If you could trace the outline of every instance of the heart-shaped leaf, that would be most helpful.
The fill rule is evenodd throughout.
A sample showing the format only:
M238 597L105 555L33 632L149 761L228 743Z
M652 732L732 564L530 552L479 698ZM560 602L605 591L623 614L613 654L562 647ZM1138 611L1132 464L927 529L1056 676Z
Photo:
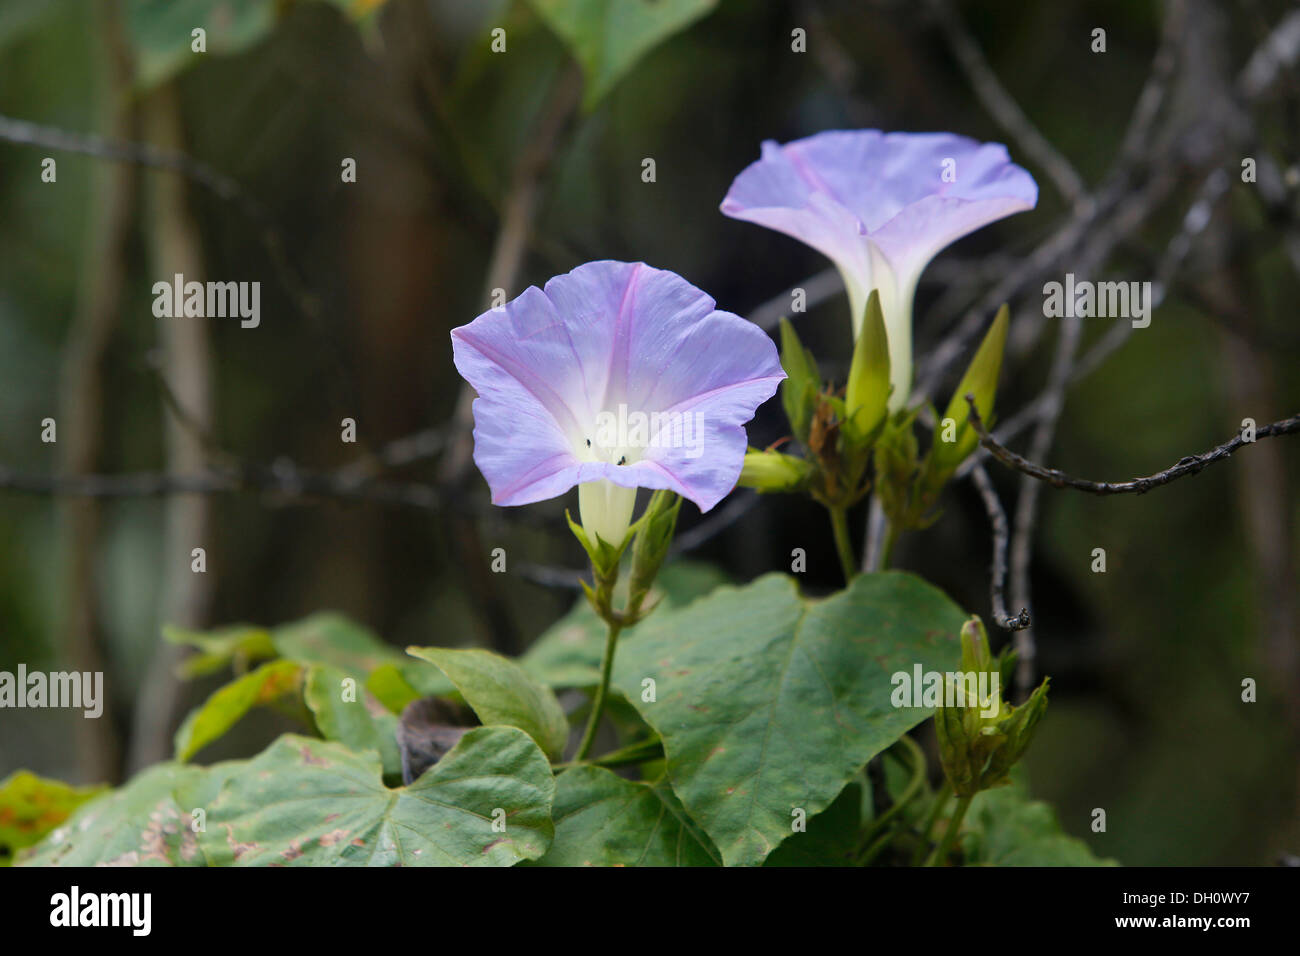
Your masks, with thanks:
M205 864L192 824L191 807L177 802L176 790L196 787L211 771L167 762L147 769L122 788L85 803L63 824L50 833L43 842L18 857L16 864L35 866L180 866Z
M891 675L899 671L955 669L960 659L958 633L967 616L939 590L908 574L889 572L859 576L849 588L819 602L802 599L790 578L770 574L743 588L723 588L677 613L649 618L618 650L613 681L663 739L671 786L689 813L711 837L728 865L756 865L791 833L792 811L800 808L811 818L826 808L867 761L933 712L929 708L893 706ZM654 679L655 701L643 700L644 680Z
M851 865L856 839L861 829L863 788L856 783L850 783L827 809L806 821L806 829L796 833L780 844L763 864L768 867L826 867Z
M391 789L383 786L380 763L371 755L354 753L342 745L293 735L282 736L263 753L231 774L208 810L206 831L200 836L203 851L213 865L328 865L371 866L508 865L542 856L550 844L553 831L550 814L555 785L547 759L528 735L512 727L480 727L467 732L461 742L410 786Z
M551 687L591 687L597 683L607 627L584 597L580 597L568 613L544 632L518 661L534 677ZM647 602L656 606L653 616L662 615L673 609L683 607L728 582L725 574L714 566L703 562L677 561L665 566L658 576ZM616 603L623 602L625 577L616 591ZM622 640L628 640L635 631L626 629Z
M539 864L550 866L718 866L722 861L709 839L689 818L665 782L650 783L627 780L601 767L583 766L568 769L557 777L554 813L555 837L552 847Z

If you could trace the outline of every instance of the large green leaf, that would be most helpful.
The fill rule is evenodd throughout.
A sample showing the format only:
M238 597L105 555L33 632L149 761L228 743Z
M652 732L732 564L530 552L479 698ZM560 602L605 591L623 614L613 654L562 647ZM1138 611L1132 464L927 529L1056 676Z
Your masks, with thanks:
M518 662L537 679L553 687L588 687L597 684L607 625L595 614L586 598L580 597L569 612L540 636ZM665 566L661 571L646 604L658 604L652 618L687 605L727 582L725 574L714 566L702 562L678 561ZM624 590L621 586L615 599L622 602ZM623 640L628 640L635 630L625 630Z
M1030 800L1023 783L1017 781L1010 785L983 791L973 799L964 822L962 844L967 865L1026 866L1099 866L1118 865L1116 860L1097 857L1083 840L1069 836L1062 831L1052 808L1046 803Z
M568 769L557 777L554 814L555 838L551 849L539 863L549 866L718 866L722 861L706 835L690 820L665 782L650 783L627 780L601 767L581 766Z
M187 761L206 746L221 737L254 707L270 704L298 694L302 685L304 667L299 662L288 660L274 660L220 688L186 718L175 734L175 750L178 761Z
M714 841L727 865L758 864L791 833L792 810L801 807L809 819L824 810L865 763L933 712L925 708L897 708L891 705L891 674L920 665L924 670L953 671L959 662L958 632L967 616L941 592L912 575L890 572L859 576L848 589L822 601L804 600L790 578L770 574L743 588L723 588L677 613L648 618L618 649L613 682L664 740L670 784L688 811ZM657 701L643 701L644 680L654 679Z
M709 13L717 5L717 0L529 0L532 6L555 33L562 39L582 68L585 82L584 107L593 108L638 60L659 43Z
M380 754L385 776L401 776L401 762L396 739L397 716L387 710L362 686L348 681L356 681L343 671L328 665L312 665L308 670L303 689L304 701L313 714L317 728L325 739L339 741L354 750L375 750Z
M196 835L191 828L193 806L177 801L176 790L196 787L210 771L166 762L147 769L122 788L85 803L64 824L56 829L40 844L16 858L17 865L61 866L176 866L205 864Z
M863 788L857 782L850 782L827 809L806 821L806 830L795 833L781 844L765 860L764 867L826 867L851 865L862 821Z
M437 667L452 682L483 724L503 724L520 728L530 735L549 756L558 759L567 741L569 728L565 714L553 692L535 680L515 662L486 650L411 647L408 653Z
M75 787L60 781L40 777L28 771L16 771L0 783L0 866L9 865L17 851L34 845L66 820L77 807L104 792L108 788L102 785Z
M410 786L388 789L381 783L379 761L338 744L292 735L282 736L263 753L231 774L208 810L206 831L200 836L203 850L213 865L508 865L542 856L550 844L553 830L550 815L555 783L548 762L531 738L513 727L479 727L468 732L461 742ZM503 819L504 831L493 825Z

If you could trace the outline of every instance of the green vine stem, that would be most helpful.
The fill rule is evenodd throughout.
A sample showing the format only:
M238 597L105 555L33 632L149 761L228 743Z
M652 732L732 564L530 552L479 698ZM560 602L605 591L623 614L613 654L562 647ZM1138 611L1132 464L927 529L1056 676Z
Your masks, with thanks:
M639 741L587 761L571 761L552 765L553 771L557 773L570 768L582 765L605 767L618 767L637 764L663 758L662 741L656 737L648 740Z
M924 784L926 769L925 755L919 746L909 735L905 734L886 752L911 770L911 776L903 791L887 810L869 824L860 837L854 859L858 865L866 865L882 849L891 835L886 829L901 810L913 800ZM894 749L900 745L906 760Z
M600 679L585 730L574 759L578 762L585 761L593 745L600 720L602 716L608 692L617 641L623 626L618 620L609 620L608 631L602 659Z
M935 866L947 859L949 853L959 831L965 815L975 794L970 795L959 798L954 813L949 819L947 828L942 839L924 865L928 866Z
M933 802L921 832L921 841L918 845L911 862L911 866L918 866L922 863L926 849L930 846L930 839L936 822L952 794L951 784L946 780L936 794Z
M835 543L845 580L846 585L851 582L856 572L855 568L856 564L849 534L846 509L840 506L829 506L831 520Z

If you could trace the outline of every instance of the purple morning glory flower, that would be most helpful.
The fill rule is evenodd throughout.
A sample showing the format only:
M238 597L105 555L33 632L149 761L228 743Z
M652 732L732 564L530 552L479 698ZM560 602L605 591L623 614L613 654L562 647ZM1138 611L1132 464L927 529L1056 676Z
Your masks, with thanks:
M744 425L784 378L774 343L760 328L732 313L717 310L713 299L675 274L638 263L596 261L577 267L452 331L455 367L479 394L474 403L474 460L489 484L494 504L512 506L553 498L578 485L584 526L617 547L622 542L630 521L637 488L671 489L707 511L736 486L747 445Z
M720 208L725 215L763 225L799 239L828 256L841 271L849 296L855 338L860 328L870 290L878 288L887 329L891 363L891 410L904 406L911 386L911 328L913 297L921 271L938 252L958 239L994 221L1036 206L1037 186L1030 173L1010 162L1005 146L947 133L885 133L875 130L825 132L781 146L769 140L762 144L762 158L738 174Z

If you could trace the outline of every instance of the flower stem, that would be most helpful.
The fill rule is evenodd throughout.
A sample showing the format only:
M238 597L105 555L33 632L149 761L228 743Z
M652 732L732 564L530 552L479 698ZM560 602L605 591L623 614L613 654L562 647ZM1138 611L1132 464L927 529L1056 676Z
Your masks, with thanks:
M608 691L617 640L622 627L622 623L612 620L608 622L608 632L602 659L600 680L593 701L590 715L574 760L581 761L586 759L592 747L603 711Z
M834 537L838 555L845 578L846 585L851 582L855 574L855 561L850 539L846 511L844 507L832 506L829 509Z
M911 802L924 784L926 767L925 755L917 743L909 735L905 734L885 752L911 771L911 776L903 791L887 810L869 824L859 839L859 850L855 859L858 865L864 865L882 849L881 836L893 838L888 831L889 824L905 806ZM895 748L901 748L901 755Z
M959 831L963 820L973 798L974 794L959 798L953 814L949 819L947 828L940 842L925 863L926 866L934 866L947 859L949 853Z
M926 849L929 845L931 833L942 810L952 795L951 784L945 779L934 799L921 831L921 841L918 845L911 861L911 866L919 866L922 862Z
M892 522L887 519L885 538L881 553L880 564L878 570L882 571L888 569L891 561L893 550L899 536L899 528Z
M587 761L571 761L552 765L552 770L557 773L570 768L583 765L611 768L638 764L663 758L662 741L656 738L636 742Z

